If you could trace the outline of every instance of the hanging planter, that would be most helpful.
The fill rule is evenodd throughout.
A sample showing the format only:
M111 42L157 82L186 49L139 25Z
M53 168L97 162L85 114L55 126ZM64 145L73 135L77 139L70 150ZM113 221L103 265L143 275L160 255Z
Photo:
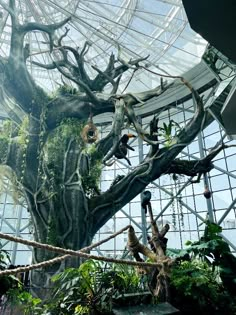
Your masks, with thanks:
M204 190L203 194L206 199L210 199L212 195L212 193L209 189L208 186L205 186L205 190Z
M92 118L92 114L90 114L87 124L84 127L81 133L81 136L84 142L90 144L94 143L98 138L98 132L97 128L93 122Z

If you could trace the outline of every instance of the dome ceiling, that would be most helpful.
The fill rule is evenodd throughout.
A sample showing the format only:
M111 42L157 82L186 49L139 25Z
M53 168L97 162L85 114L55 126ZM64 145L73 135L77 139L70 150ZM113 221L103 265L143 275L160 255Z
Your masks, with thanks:
M71 15L71 21L66 25L69 29L67 36L63 38L63 44L70 45L75 48L82 49L86 41L92 44L86 56L87 70L91 77L95 75L94 70L89 66L93 65L104 68L112 51L116 56L119 52L121 59L126 60L149 56L145 64L149 69L155 72L176 75L182 74L199 62L206 44L204 40L190 29L181 0L79 0L16 0L17 14L22 23L26 21L47 24L58 22ZM60 53L56 50L50 55L47 35L39 32L32 32L26 35L25 42L30 44L30 57L28 61L29 70L40 85L49 90L53 90L62 81L56 70L48 71L32 64L32 61L46 64L60 58ZM141 70L136 72L128 88L133 91L149 89L159 84L159 77L151 72ZM5 57L8 53L10 42L11 21L6 11L0 6L1 13L0 26L0 54ZM127 82L132 74L132 70L124 74L120 92L126 86ZM65 31L65 26L57 32L58 39ZM0 5L8 4L8 0L0 0Z

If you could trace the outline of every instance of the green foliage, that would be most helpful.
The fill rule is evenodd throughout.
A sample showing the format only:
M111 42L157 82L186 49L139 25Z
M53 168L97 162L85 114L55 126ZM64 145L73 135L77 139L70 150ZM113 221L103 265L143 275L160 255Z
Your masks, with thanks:
M189 243L189 247L186 251L193 257L198 257L202 260L207 262L211 266L213 270L217 267L220 272L220 276L224 286L231 294L234 294L236 287L236 260L235 256L231 254L229 246L224 240L220 234L218 234L222 232L222 228L216 224L210 222L206 222L206 226L204 234L202 238L198 241L193 243Z
M220 226L210 222L206 222L206 227L203 235L199 241L195 242L187 242L188 247L183 250L168 250L168 255L176 259L176 264L173 269L171 277L171 282L174 289L175 302L177 305L189 305L191 310L191 304L195 303L196 311L200 311L207 315L209 311L215 314L230 314L235 312L235 301L234 296L236 288L236 258L230 253L230 249L228 245L223 239L220 234L222 230Z
M11 275L7 276L8 275L4 275L0 277L0 297L3 295L7 296L8 298L9 299L17 295L18 289L19 291L22 287L22 286L20 282L15 276ZM7 251L3 250L1 244L0 245L0 270L2 270L6 269L10 261L10 257Z
M6 159L7 155L8 145L9 145L12 128L12 124L10 120L5 120L1 128L0 135L0 153L1 159L0 163L4 163Z
M216 292L218 287L216 279L216 276L205 262L194 260L192 261L181 261L178 265L173 268L171 275L171 283L186 296L190 296L194 299L198 300L200 296L207 296L208 290L213 292L212 297L215 301Z
M14 141L18 143L22 146L22 150L18 157L19 157L21 163L20 175L22 180L25 167L25 163L26 151L28 140L27 138L28 134L28 116L23 121L21 126L16 126L12 121L8 120L4 121L0 134L0 153L1 159L0 163L2 164L0 167L0 194L7 191L11 196L15 204L21 203L21 199L22 195L20 183L17 179L15 173L8 168L4 163L6 160L8 150L8 146L11 141Z
M79 120L75 119L64 119L58 127L50 134L44 147L44 161L48 167L51 184L52 191L57 193L61 184L61 174L63 167L63 163L68 144L71 139L76 139L76 140L82 148L84 144L81 138L81 133L83 125Z
M75 88L66 84L62 85L54 92L54 93L51 98L54 98L60 96L67 96L79 94L79 91Z
M1 136L3 136L7 138L9 138L11 136L12 128L12 121L8 119L4 121L1 129Z
M27 115L23 120L21 126L19 127L18 136L18 143L19 143L26 148L28 141L28 132L29 122L29 118Z
M171 278L170 276L172 288L174 298L173 299L174 304L178 306L182 310L187 309L194 314L200 313L203 314L209 314L209 312L213 312L213 314L229 314L229 296L223 289L222 285L218 281L218 274L211 269L206 262L194 260L192 261L181 261L172 268Z
M86 153L89 159L89 172L83 175L82 178L82 185L87 197L90 197L95 195L100 194L99 188L100 179L102 171L102 158L101 156L96 149L96 147L94 144L87 148L89 149L85 149L85 155Z
M183 257L187 255L193 259L197 258L210 264L211 265L219 265L222 259L226 253L230 253L230 249L228 245L219 234L222 232L222 228L216 224L208 221L207 220L204 235L200 239L200 240L195 242L187 241L186 244L188 247L182 250L175 250L175 254L173 250L170 251L170 255L175 258L179 257Z
M8 304L20 311L20 314L29 315L42 315L43 313L44 307L42 301L38 298L33 297L29 292L24 291L22 286L17 288L9 290L10 291L8 295Z
M83 188L87 197L91 197L99 194L99 184L102 171L102 165L100 161L96 161L91 167L89 173L83 176L82 178L82 182Z
M52 296L49 301L44 301L43 305L37 300L32 300L30 297L22 295L25 300L25 308L35 310L34 314L61 315L106 314L111 314L112 304L112 298L127 293L136 292L140 292L143 285L134 268L129 266L105 264L94 260L88 260L78 268L70 268L52 278L54 285ZM41 313L38 311L41 307ZM20 300L24 300L21 296ZM32 313L24 313L28 315Z
M77 269L68 269L59 275L55 276L53 279L56 288L54 294L54 298L56 301L56 308L58 313L65 314L82 314L88 307L90 311L89 314L95 311L104 314L111 310L111 297L114 290L112 283L112 275L106 272L101 263L92 260L88 260ZM55 309L54 308L52 314L54 314Z
M21 291L17 297L16 305L20 306L20 308L22 308L24 312L24 315L41 315L42 313L42 302L39 298L35 298L29 293L25 291Z
M10 141L12 136L15 137L16 137L18 143L24 146L26 146L28 141L27 142L28 132L29 120L28 116L25 116L20 126L16 126L11 120L5 120L1 128L0 137L1 140L5 140L7 143L7 145Z
M114 287L117 289L117 293L120 294L130 293L141 292L143 289L142 280L138 274L137 275L136 269L132 266L125 265L119 264L114 264L113 267L114 278L113 279L114 283Z
M90 314L89 313L89 307L87 306L83 306L79 304L75 307L75 314L82 315Z
M168 125L164 122L162 127L157 128L160 130L159 135L160 136L164 138L165 143L164 143L166 147L170 147L173 143L174 145L174 139L178 134L181 130L181 128L179 124L173 120L170 120Z
M58 244L58 235L56 221L50 216L48 225L47 234L47 238L46 243L52 245L57 246Z
M6 193L7 192L12 198L14 205L21 204L21 203L23 195L21 189L20 183L18 182L15 174L8 166L4 165L0 165L0 194Z
M1 270L5 269L10 260L10 258L9 254L6 250L2 249L2 246L0 242L0 270Z

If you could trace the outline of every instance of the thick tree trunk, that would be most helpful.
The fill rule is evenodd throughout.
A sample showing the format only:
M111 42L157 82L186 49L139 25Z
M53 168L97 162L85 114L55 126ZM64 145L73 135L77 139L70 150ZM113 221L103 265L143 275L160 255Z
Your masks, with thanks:
M80 186L74 184L73 187L63 189L60 195L41 203L33 204L33 200L30 201L29 211L33 214L32 217L34 225L34 239L39 242L69 249L78 250L90 244L93 237L90 232L91 226L87 206L87 201ZM45 290L51 287L51 277L55 274L63 270L67 267L78 267L80 263L79 258L72 258L61 262L61 264L54 264L49 267L42 270L34 270L31 274L31 283L34 294L41 297L45 295ZM34 247L32 263L37 263L54 258L58 254Z
M38 242L52 245L68 249L78 250L90 244L94 235L92 232L91 218L88 207L88 199L82 183L83 175L89 172L88 159L77 140L72 138L67 141L65 152L61 152L61 161L56 165L50 165L51 169L48 166L47 162L42 162L36 181L36 188L34 192L30 191L26 192L26 197L29 211L32 218L34 230L34 239ZM62 271L67 267L78 267L80 262L76 257L72 259L68 259L60 264L56 264L42 270L34 270L31 274L31 284L36 295L41 297L46 295L43 289L50 288L50 279L56 273ZM34 248L32 262L37 263L54 258L57 254L42 249Z

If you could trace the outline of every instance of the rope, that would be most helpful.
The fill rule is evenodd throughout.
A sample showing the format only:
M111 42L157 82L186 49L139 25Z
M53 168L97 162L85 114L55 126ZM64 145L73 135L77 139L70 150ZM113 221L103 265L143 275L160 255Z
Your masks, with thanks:
M49 266L55 263L61 262L63 260L72 256L76 256L81 257L88 259L92 259L100 261L115 263L130 265L137 266L156 267L161 265L162 267L163 261L161 260L154 263L149 263L132 261L128 260L111 258L94 255L89 254L85 253L85 252L90 250L108 241L113 238L122 233L130 227L130 224L124 228L103 240L100 241L89 246L85 247L79 251L76 251L53 246L51 245L39 243L35 241L25 240L21 239L21 238L8 235L9 234L0 233L0 238L7 239L7 240L22 243L22 244L44 249L62 254L66 254L66 255L59 257L54 258L50 260L43 262L24 267L21 267L13 269L0 271L0 276L7 275L16 274L22 272L30 271L31 270Z

